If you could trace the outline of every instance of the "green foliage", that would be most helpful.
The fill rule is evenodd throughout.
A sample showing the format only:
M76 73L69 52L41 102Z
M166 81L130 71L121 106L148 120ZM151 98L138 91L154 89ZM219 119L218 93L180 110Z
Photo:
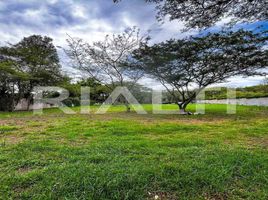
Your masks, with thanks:
M265 75L266 73L259 71L267 68L268 62L268 51L265 47L267 40L267 34L264 32L255 33L251 31L239 30L235 32L231 31L224 31L217 33L209 33L205 36L193 37L176 40L170 40L149 46L145 45L140 49L135 51L133 55L135 62L131 62L138 70L142 70L150 76L158 80L163 85L178 104L181 109L184 111L188 104L194 100L199 92L208 86L217 83L221 83L234 76L242 76Z
M77 97L71 97L62 101L63 104L69 107L80 106L80 99Z
M53 86L61 82L63 78L60 71L60 67L59 60L56 49L53 44L51 38L47 37L43 37L39 35L33 35L28 37L23 38L19 43L5 47L0 47L0 94L1 92L0 103L1 103L0 110L8 111L6 110L12 111L19 100L23 98L27 99L29 105L32 100L32 91L35 86Z
M237 88L235 89L229 88L229 90L234 90L232 91L236 92L236 98L255 98L264 97L268 97L268 85L258 85L256 86L247 87L241 88ZM211 88L210 90L206 91L206 99L226 99L227 97L227 88L220 88L220 91L218 90L219 88Z
M68 82L66 82L59 85L59 86L63 88L64 88L69 91L70 98L71 97L80 97L80 93L81 93L80 91L81 89L79 84L72 83Z
M30 79L30 75L26 73L18 71L15 69L14 68L14 63L9 61L2 61L4 62L0 62L0 67L1 79L5 78L5 76L9 76L11 79L16 80L21 80L23 81L28 80Z
M11 46L9 50L11 56L15 56L18 60L17 62L21 71L27 73L31 76L31 80L28 87L39 86L43 86L52 85L56 83L61 80L62 76L60 72L60 66L57 51L55 47L52 42L52 39L46 36L43 37L39 35L33 35L28 37L23 38L20 42L16 44Z
M161 21L167 17L171 20L176 20L185 22L187 29L194 28L201 28L203 29L214 26L215 24L223 19L227 18L231 18L231 25L240 22L254 22L258 21L267 20L267 14L268 4L266 0L246 0L242 1L226 0L205 0L201 1L191 0L144 0L147 2L153 2L157 4L156 9L158 10L157 19ZM112 0L115 2L119 2L122 0Z

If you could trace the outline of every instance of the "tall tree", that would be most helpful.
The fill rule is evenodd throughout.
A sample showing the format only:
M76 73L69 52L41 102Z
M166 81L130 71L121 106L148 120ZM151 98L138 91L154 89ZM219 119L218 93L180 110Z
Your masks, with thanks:
M127 29L121 34L107 35L103 41L95 42L91 45L85 42L81 39L73 38L71 37L67 40L69 47L66 51L67 54L73 63L73 66L78 69L85 73L87 73L89 78L91 78L97 82L103 84L111 90L118 86L128 86L125 84L131 82L134 84L143 76L142 72L133 70L126 64L129 57L132 52L140 47L145 43L146 43L148 38L144 36L140 36L140 32L136 27ZM128 103L124 100L128 112L130 109Z
M265 47L267 44L267 33L255 33L241 30L236 32L224 32L209 34L203 37L192 37L180 40L171 40L150 46L145 45L133 54L136 59L135 65L138 69L143 71L160 81L165 86L167 90L175 99L182 113L184 113L187 106L190 102L194 100L200 91L211 84L224 82L231 77L239 75L247 76L258 75L266 75L261 70L268 66L268 51Z
M13 63L8 67L10 67L9 74L13 71L13 76L15 73L16 81L16 85L17 95L21 98L26 98L28 101L28 109L32 98L32 91L33 87L38 86L50 86L54 85L61 80L60 64L56 48L53 44L51 38L45 36L43 37L39 35L34 35L27 37L23 38L19 43L5 47L0 47L1 58L1 62L6 62ZM17 76L20 74L27 75L26 77Z
M49 86L53 85L60 80L61 76L60 71L60 67L58 55L55 47L52 42L53 40L46 36L43 37L39 35L33 35L28 37L23 38L19 43L12 46L15 51L15 53L19 59L20 70L24 72L29 74L31 77L28 83L19 86L23 89L24 98L31 99L31 92L34 86Z
M267 0L144 0L147 2L153 2L157 4L157 8L158 12L157 17L160 20L164 19L167 16L171 20L175 20L177 19L185 22L187 28L206 28L215 25L215 23L227 17L231 18L233 22L251 22L264 20L268 20L268 4ZM118 2L122 0L114 0L114 2Z
M28 79L28 75L17 71L14 68L13 62L8 61L1 57L0 60L0 111L12 111L17 103L19 99L15 94L16 86L18 82L18 80L26 80Z

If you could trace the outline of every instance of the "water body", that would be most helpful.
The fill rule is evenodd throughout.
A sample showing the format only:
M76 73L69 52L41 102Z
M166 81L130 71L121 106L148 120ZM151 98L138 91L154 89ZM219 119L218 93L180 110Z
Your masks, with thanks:
M247 98L234 99L230 99L212 100L201 100L197 101L198 103L215 104L230 104L245 105L264 106L268 106L268 97L265 97L261 98L251 98L247 99Z

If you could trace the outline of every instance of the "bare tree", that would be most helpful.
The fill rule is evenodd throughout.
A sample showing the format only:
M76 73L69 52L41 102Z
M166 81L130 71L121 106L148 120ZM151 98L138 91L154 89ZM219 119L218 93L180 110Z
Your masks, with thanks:
M126 29L123 33L119 34L107 35L103 41L95 42L91 45L81 39L69 37L69 39L67 40L69 48L65 50L65 51L73 63L74 67L84 72L91 78L107 87L111 90L118 86L129 86L129 82L132 82L134 84L143 76L143 72L141 71L134 70L127 64L131 54L134 50L139 48L146 43L149 38L146 36L140 36L140 31L135 27ZM129 104L124 100L128 112L130 109Z
M260 71L268 66L268 50L263 47L267 44L267 33L259 33L255 34L251 32L241 30L236 32L225 32L210 34L203 37L195 37L179 40L171 40L151 46L146 45L134 53L134 57L138 60L135 64L138 69L144 71L161 82L166 88L169 93L173 96L181 111L181 113L185 113L186 106L194 100L200 91L211 84L224 82L228 78L239 75L245 76L260 75L264 75L267 73Z

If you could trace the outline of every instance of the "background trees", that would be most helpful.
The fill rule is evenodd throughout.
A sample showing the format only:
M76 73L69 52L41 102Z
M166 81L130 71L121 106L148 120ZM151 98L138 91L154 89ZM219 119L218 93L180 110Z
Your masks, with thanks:
M134 84L143 76L143 72L135 70L130 67L126 64L132 52L140 47L147 42L148 38L144 36L140 36L139 30L134 27L125 30L122 34L112 35L113 36L107 35L103 41L95 42L91 45L85 42L80 39L70 37L67 41L69 48L65 51L73 63L74 67L80 70L88 75L88 77L105 86L111 90L118 86L132 86L128 83L132 83ZM128 111L130 110L128 103L122 97L125 104Z
M52 39L46 36L34 35L24 38L16 44L12 44L0 48L0 111L13 111L15 107L22 99L27 100L28 110L33 98L32 91L35 86L59 86L67 89L70 93L70 97L63 102L68 106L80 106L80 92L81 86L85 86L90 87L91 103L101 103L105 101L111 91L117 86L126 86L143 102L151 102L148 98L150 90L136 83L144 73L130 68L126 61L133 50L138 48L141 44L147 40L145 37L140 37L138 29L134 28L126 30L123 34L107 36L104 41L94 43L92 47L87 44L81 44L79 38L78 40L70 38L70 45L79 45L74 48L67 50L74 63L78 63L77 68L84 72L86 71L89 76L87 79L80 80L77 82L73 82L72 78L62 74L59 58L55 47L52 42ZM126 104L128 111L129 107L121 96L119 101ZM57 93L48 93L52 97L57 96Z
M134 56L138 61L137 68L145 72L158 80L165 86L167 90L175 99L183 114L188 104L195 99L198 93L203 89L211 84L223 82L228 78L239 75L248 76L266 74L260 70L268 66L268 53L267 49L263 48L267 43L267 33L255 33L241 30L236 32L224 32L209 34L203 37L192 37L180 40L171 40L150 46L146 45L134 52Z
M166 88L171 95L173 100L177 102L183 112L188 104L203 88L214 83L221 82L232 76L241 75L247 76L252 75L263 75L259 70L267 66L267 51L264 47L267 40L267 33L241 31L235 32L225 32L210 34L203 37L193 37L181 40L170 40L151 46L147 46L148 37L140 35L139 31L136 27L127 29L122 34L107 35L104 40L90 44L77 38L69 37L66 52L72 62L74 67L87 75L87 79L74 84L71 79L62 76L59 57L50 37L35 35L23 38L19 43L0 48L0 85L1 103L0 110L13 110L18 101L22 99L28 99L28 109L32 99L32 89L36 86L53 86L58 85L70 89L73 101L69 101L71 105L79 100L80 86L91 86L92 102L102 102L107 95L117 86L126 86L143 102L147 102L144 97L150 94L151 90L136 83L146 73L159 80ZM159 20L169 15L171 20L177 19L185 21L187 28L205 28L213 25L224 17L232 17L234 21L253 21L267 19L267 1L258 1L214 0L201 1L191 0L187 1L171 0L146 0L144 1L157 3L158 15ZM128 112L130 108L124 97L120 97L119 101L125 104Z
M77 84L83 87L90 87L90 103L93 104L97 103L98 104L103 103L109 95L110 91L111 90L104 85L98 82L91 78L86 78L88 79L84 79L78 82Z

